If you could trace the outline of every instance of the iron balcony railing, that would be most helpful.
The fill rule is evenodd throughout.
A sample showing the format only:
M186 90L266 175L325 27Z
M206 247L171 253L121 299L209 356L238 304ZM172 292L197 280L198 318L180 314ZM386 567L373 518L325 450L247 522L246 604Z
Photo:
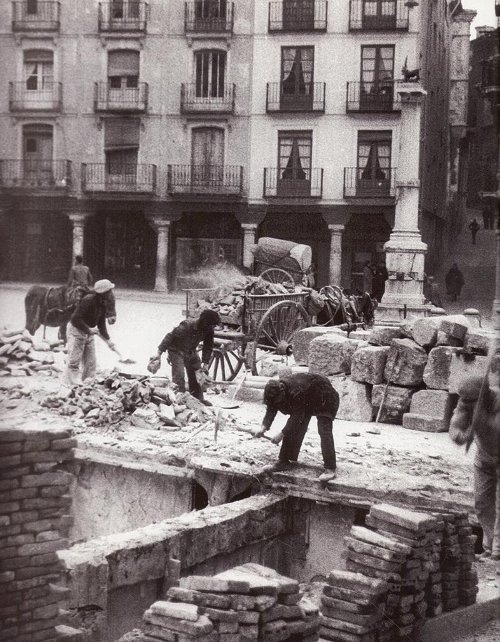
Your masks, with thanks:
M283 83L278 82L274 83L267 83L266 102L266 112L324 112L325 108L325 83L310 83L305 86L305 93L294 92L290 93L284 90Z
M171 194L212 195L241 195L243 188L243 166L216 165L168 165L168 192Z
M148 102L149 88L148 83L143 82L139 82L136 87L127 87L113 88L107 81L95 82L94 111L115 111L144 112L147 110Z
M205 86L199 83L185 83L181 85L181 112L186 113L234 113L235 91L235 85L231 83L227 83L222 86L211 87L210 85Z
M81 177L82 191L87 192L116 192L154 194L156 193L157 168L155 164L136 164L130 163L117 166L113 164L103 163L82 163L81 172Z
M0 160L0 186L7 188L33 189L54 190L65 190L69 188L72 182L71 161L67 160L11 159Z
M344 167L344 198L386 198L395 196L395 186L396 168L383 168L377 166L370 170L366 168L354 167Z
M349 30L354 31L383 31L408 30L409 26L409 11L406 5L406 0L350 0Z
M327 0L281 0L269 2L268 19L268 28L269 32L277 31L290 32L326 31L327 27L327 22L328 4Z
M185 33L232 33L233 29L234 11L234 6L232 2L221 2L221 0L191 0L185 3Z
M346 112L362 112L366 113L373 112L391 112L400 111L401 107L401 103L400 98L397 92L397 82L390 80L382 80L373 82L347 82L346 105Z
M264 197L295 198L321 198L323 191L323 168L306 169L300 168L293 170L273 168L264 168Z
M12 2L12 31L58 31L60 28L60 2L49 0L22 0Z
M121 2L104 2L99 4L98 11L98 27L101 32L146 32L149 15L149 4L138 0L124 0Z
M62 84L57 82L45 82L43 88L39 89L28 89L25 82L9 82L9 107L10 111L29 111L33 110L42 111L60 111L62 104Z

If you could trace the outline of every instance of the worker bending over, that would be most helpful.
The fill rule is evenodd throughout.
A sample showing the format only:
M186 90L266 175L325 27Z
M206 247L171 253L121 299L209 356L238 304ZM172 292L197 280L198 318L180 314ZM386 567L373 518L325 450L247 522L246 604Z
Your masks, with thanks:
M201 387L197 379L196 372L202 368L206 370L213 352L214 338L214 329L221 322L218 313L212 310L204 310L197 320L187 320L182 322L166 335L158 347L157 359L161 359L161 355L168 350L168 361L171 365L172 371L172 379L181 392L185 392L184 368L186 371L188 380L189 392L206 406L212 406L210 402L204 399ZM202 342L202 363L197 352L197 346Z
M312 416L316 416L321 443L321 449L325 470L319 477L319 481L326 482L336 477L336 456L333 435L333 423L339 407L339 395L325 376L317 374L297 373L282 377L280 380L272 380L267 383L264 390L264 404L268 407L260 429L255 436L261 436L270 428L278 411L290 416L282 432L271 440L277 444L283 438L279 458L274 470L286 470L292 462L297 461L302 443Z

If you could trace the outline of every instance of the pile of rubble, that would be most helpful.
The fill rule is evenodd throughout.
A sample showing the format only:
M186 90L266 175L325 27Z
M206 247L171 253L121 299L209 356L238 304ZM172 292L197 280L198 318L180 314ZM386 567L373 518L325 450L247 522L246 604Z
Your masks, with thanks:
M26 330L11 330L4 328L0 333L0 376L30 376L42 371L48 374L59 373L60 369L56 366L53 352L63 351L63 342L58 340L54 341L46 341L34 340Z
M61 414L83 421L85 426L112 426L127 419L133 427L156 430L163 429L175 430L188 424L193 427L213 422L215 418L215 410L204 405L188 393L177 392L177 387L166 378L157 377L154 380L146 376L132 376L113 371L111 373L90 379L64 393L50 394L41 401L41 406L56 410Z
M370 331L357 330L349 334L337 328L308 328L297 333L294 338L293 351L296 362L309 366L309 371L327 374L340 395L339 419L370 422L375 419L387 423L401 424L406 428L435 432L448 431L456 394L462 381L469 375L486 373L487 355L495 340L495 334L474 326L474 322L464 315L442 315L404 321L399 327L378 326Z

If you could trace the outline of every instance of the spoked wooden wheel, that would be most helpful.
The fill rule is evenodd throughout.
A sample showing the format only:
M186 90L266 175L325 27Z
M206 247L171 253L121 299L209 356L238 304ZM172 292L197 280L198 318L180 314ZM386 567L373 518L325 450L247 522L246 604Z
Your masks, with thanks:
M274 354L278 355L287 356L292 354L292 341L296 332L310 325L310 318L302 305L293 301L283 301L275 304L267 310L258 324L255 335L255 339L249 347L248 361L253 374L257 375L260 362L266 357Z
M284 285L288 289L295 289L295 283L293 277L286 271L280 268L271 268L264 271L260 274L260 277L268 282L273 283L278 283Z
M208 367L209 375L212 380L221 382L234 380L241 369L244 359L242 352L242 343L230 338L225 338L215 337L214 347ZM201 358L201 346L200 345L199 352Z

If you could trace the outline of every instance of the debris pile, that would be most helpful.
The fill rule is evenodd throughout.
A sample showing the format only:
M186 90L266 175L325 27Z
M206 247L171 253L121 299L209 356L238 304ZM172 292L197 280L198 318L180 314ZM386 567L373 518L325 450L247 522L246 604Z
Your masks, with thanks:
M47 341L33 340L27 330L9 330L5 328L0 332L0 376L30 376L42 371L48 374L59 373L60 369L56 366L53 352L63 351L63 342L58 340L54 341Z
M292 640L312 642L318 640L319 610L310 600L302 598L297 581L283 576L272 569L256 564L250 563L230 569L213 577L195 576L181 578L179 587L169 588L167 601L155 602L144 614L144 642L182 638L185 642L198 639L216 642L255 640L274 642Z
M188 393L177 392L177 387L166 378L156 378L154 384L148 376L133 377L121 374L115 370L108 374L90 379L64 393L50 394L41 401L41 406L57 410L61 415L72 416L76 419L83 420L86 426L107 426L117 424L125 419L129 419L130 423L137 428L158 430L163 429L175 429L189 424L193 427L215 420L215 410L207 407Z

